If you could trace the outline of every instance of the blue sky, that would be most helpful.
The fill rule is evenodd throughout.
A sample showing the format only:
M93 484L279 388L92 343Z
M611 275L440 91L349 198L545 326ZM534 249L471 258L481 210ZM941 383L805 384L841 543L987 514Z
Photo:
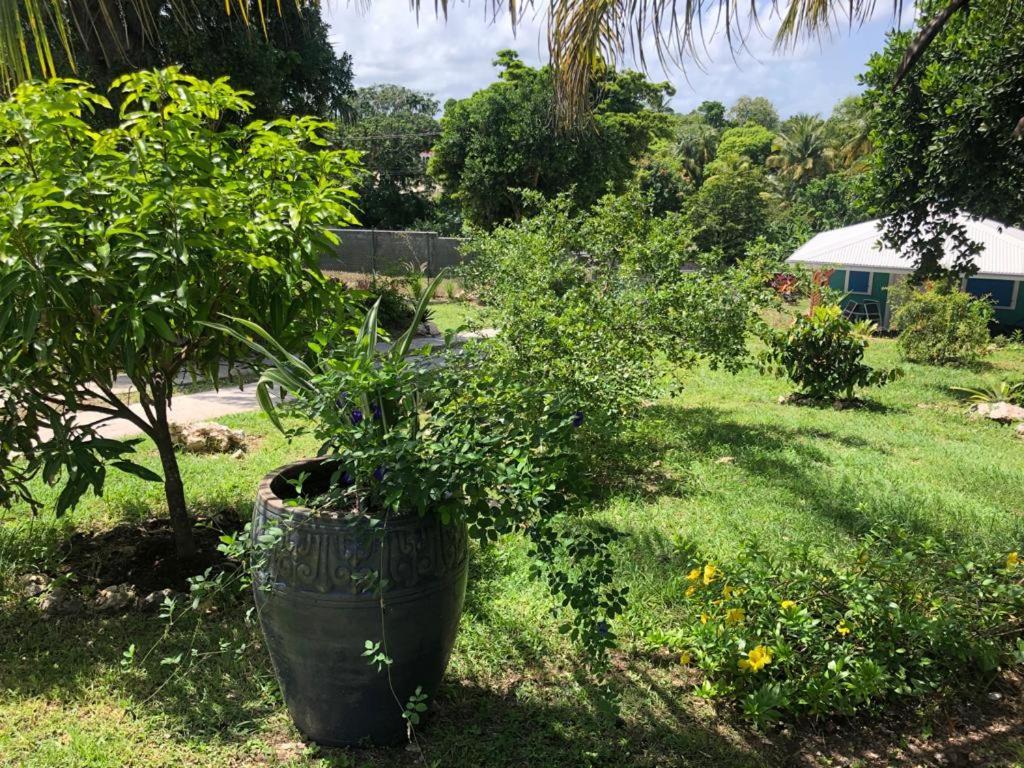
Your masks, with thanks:
M352 53L357 86L389 81L433 93L441 100L464 97L494 80L493 53L503 48L516 48L527 63L540 64L546 52L541 20L528 19L514 36L507 17L490 20L483 2L467 5L451 1L448 21L436 18L428 1L418 21L405 0L376 0L365 11L358 8L364 3L335 1L324 6L324 15L331 28L331 39L337 48ZM691 63L684 72L673 69L665 71L655 64L649 73L653 80L670 80L678 91L671 104L678 111L688 111L707 98L730 104L740 95L763 95L769 97L783 116L802 111L828 113L838 100L859 90L856 80L870 54L882 46L886 31L897 25L890 3L880 2L873 19L855 30L844 28L825 42L804 42L791 51L775 52L771 40L753 34L747 51L732 58L723 38L712 39L708 44L710 58L701 69ZM904 27L911 21L907 12L902 20ZM774 19L764 24L772 32Z

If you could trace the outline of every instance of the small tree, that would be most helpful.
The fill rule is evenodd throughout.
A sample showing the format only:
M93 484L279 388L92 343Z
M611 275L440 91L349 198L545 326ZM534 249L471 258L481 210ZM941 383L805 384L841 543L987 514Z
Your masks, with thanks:
M776 334L769 340L768 361L782 370L799 389L798 394L814 400L832 400L842 397L851 401L857 387L881 386L900 375L898 369L884 371L873 369L862 361L867 342L864 337L856 333L852 323L844 317L838 305L822 304L811 309L809 314L800 316L788 331Z
M111 441L96 441L95 431L69 415L86 401L98 420L126 419L155 442L161 460L165 493L179 556L194 555L195 545L169 426L168 410L176 382L184 371L216 380L221 362L235 363L247 350L204 324L221 314L250 318L293 340L309 327L327 287L317 268L319 252L335 240L326 227L355 221L349 209L355 153L320 149L327 124L305 117L219 128L228 112L245 113L250 104L223 79L206 83L172 68L124 76L113 84L121 93L120 124L95 131L85 118L110 104L89 85L68 79L22 85L0 109L0 178L0 296L0 334L14 361L0 382L6 412L27 415L23 421L5 417L0 437L26 457L12 465L7 450L0 458L0 480L27 497L26 479L39 471L47 482L57 482L63 467L66 484L57 512L73 504L88 485L102 489L104 461L124 453ZM114 379L123 371L137 391L139 407L133 410L114 391ZM121 467L154 480L153 473L124 461ZM50 427L55 439L42 441L38 427Z

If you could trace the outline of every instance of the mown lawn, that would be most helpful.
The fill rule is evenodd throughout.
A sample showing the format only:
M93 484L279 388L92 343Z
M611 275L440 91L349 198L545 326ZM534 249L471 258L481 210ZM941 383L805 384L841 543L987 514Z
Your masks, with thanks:
M618 628L623 639L612 679L622 701L621 719L612 722L601 713L572 648L558 635L544 588L530 579L523 546L515 539L473 553L470 594L457 648L437 706L418 734L422 755L413 749L326 751L303 745L290 725L257 632L245 619L250 601L244 593L196 622L185 621L164 636L166 623L154 616L44 619L10 592L11 576L58 563L74 530L103 530L123 521L139 521L162 511L160 488L114 472L103 499L90 498L60 522L15 511L0 525L0 571L9 586L0 608L0 766L414 766L747 766L887 764L901 761L906 739L872 738L876 724L854 724L817 758L814 727L766 737L752 732L726 707L717 709L690 692L697 677L690 669L655 657L640 643L644 628L686 621L678 596L681 567L673 551L674 538L692 541L728 568L740 541L750 537L773 549L792 541L819 548L821 558L844 553L858 532L894 520L927 534L981 545L1002 554L1024 543L1024 444L1007 427L970 421L948 387L1024 375L1024 349L999 350L980 371L905 365L906 377L882 390L869 391L867 408L841 411L777 404L787 384L749 369L737 375L700 369L686 373L681 395L653 404L623 441L621 469L592 513L627 534L620 554L621 574L631 587L631 607ZM269 469L312 451L311 443L287 443L257 413L221 419L253 436L254 444L245 459L182 457L183 476L196 510L207 516L247 516L257 479ZM1024 765L1018 725L987 746L993 751L980 765ZM868 353L873 364L897 363L893 342L876 340ZM137 662L122 666L123 653L134 643ZM174 667L159 662L181 651L185 661ZM143 445L144 463L157 466L154 450ZM924 720L908 735L919 736L931 726Z

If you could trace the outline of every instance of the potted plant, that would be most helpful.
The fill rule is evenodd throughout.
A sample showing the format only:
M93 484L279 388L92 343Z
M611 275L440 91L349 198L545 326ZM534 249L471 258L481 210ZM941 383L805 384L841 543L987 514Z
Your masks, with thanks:
M410 343L441 277L421 292L410 327L387 348L380 342L375 304L358 329L339 327L310 341L311 363L289 352L259 327L241 319L220 330L245 340L270 363L258 383L259 402L275 425L285 433L311 432L321 444L318 456L273 471L260 483L251 533L256 551L253 583L259 619L291 716L304 735L320 744L395 743L403 739L439 686L455 640L466 588L467 538L487 541L514 529L528 531L542 560L551 561L565 540L537 515L557 509L555 494L568 452L567 445L584 418L577 409L531 387L529 382L496 378L482 349L438 356L414 353ZM611 644L607 619L621 609L621 599L606 582L594 589L589 603L572 579L554 580L573 591L574 636L597 649ZM270 393L280 387L288 396L275 404ZM601 537L579 534L597 548ZM581 559L594 554L581 546Z

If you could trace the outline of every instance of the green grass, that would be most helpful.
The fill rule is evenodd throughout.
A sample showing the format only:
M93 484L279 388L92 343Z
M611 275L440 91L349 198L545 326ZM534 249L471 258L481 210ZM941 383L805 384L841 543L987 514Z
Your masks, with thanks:
M681 766L783 766L800 743L767 741L692 694L692 671L653 659L634 644L643 627L681 621L673 537L689 538L727 566L744 537L778 549L790 541L819 547L823 556L844 551L853 537L873 525L897 520L925 532L1004 552L1024 542L1024 444L1005 426L968 420L949 387L1024 375L1024 351L999 350L980 372L905 365L906 377L884 389L867 391L870 407L850 411L777 404L787 383L749 370L737 375L700 369L686 373L683 394L649 407L622 446L621 480L592 513L628 535L620 552L621 576L631 587L631 608L621 624L622 650L615 658L614 685L622 697L622 720L616 725L601 715L572 648L557 633L545 589L530 578L524 546L516 539L472 554L470 593L457 647L435 711L420 731L425 763L408 749L319 752L302 746L285 713L257 630L245 621L249 599L244 595L218 608L201 623L163 635L165 624L155 617L44 620L14 599L0 604L0 766L307 766ZM163 512L159 488L113 471L103 499L89 498L62 521L13 512L0 528L0 573L22 572L61 557L65 540L73 530L98 530ZM285 442L258 413L223 418L256 439L245 459L182 457L183 475L195 508L206 515L231 510L247 516L257 481L267 470L314 451L310 441ZM897 363L893 342L878 339L868 352L874 365ZM200 654L183 675L158 660L192 648ZM134 642L140 655L160 641L150 660L124 671L121 654ZM240 655L215 653L222 643L248 645ZM143 445L142 463L156 467L154 450ZM1020 760L1021 744L1001 746ZM868 744L884 756L891 743Z
M461 301L436 301L430 304L430 318L442 332L459 328L465 326L471 327L479 321L480 313L477 307L469 302Z

